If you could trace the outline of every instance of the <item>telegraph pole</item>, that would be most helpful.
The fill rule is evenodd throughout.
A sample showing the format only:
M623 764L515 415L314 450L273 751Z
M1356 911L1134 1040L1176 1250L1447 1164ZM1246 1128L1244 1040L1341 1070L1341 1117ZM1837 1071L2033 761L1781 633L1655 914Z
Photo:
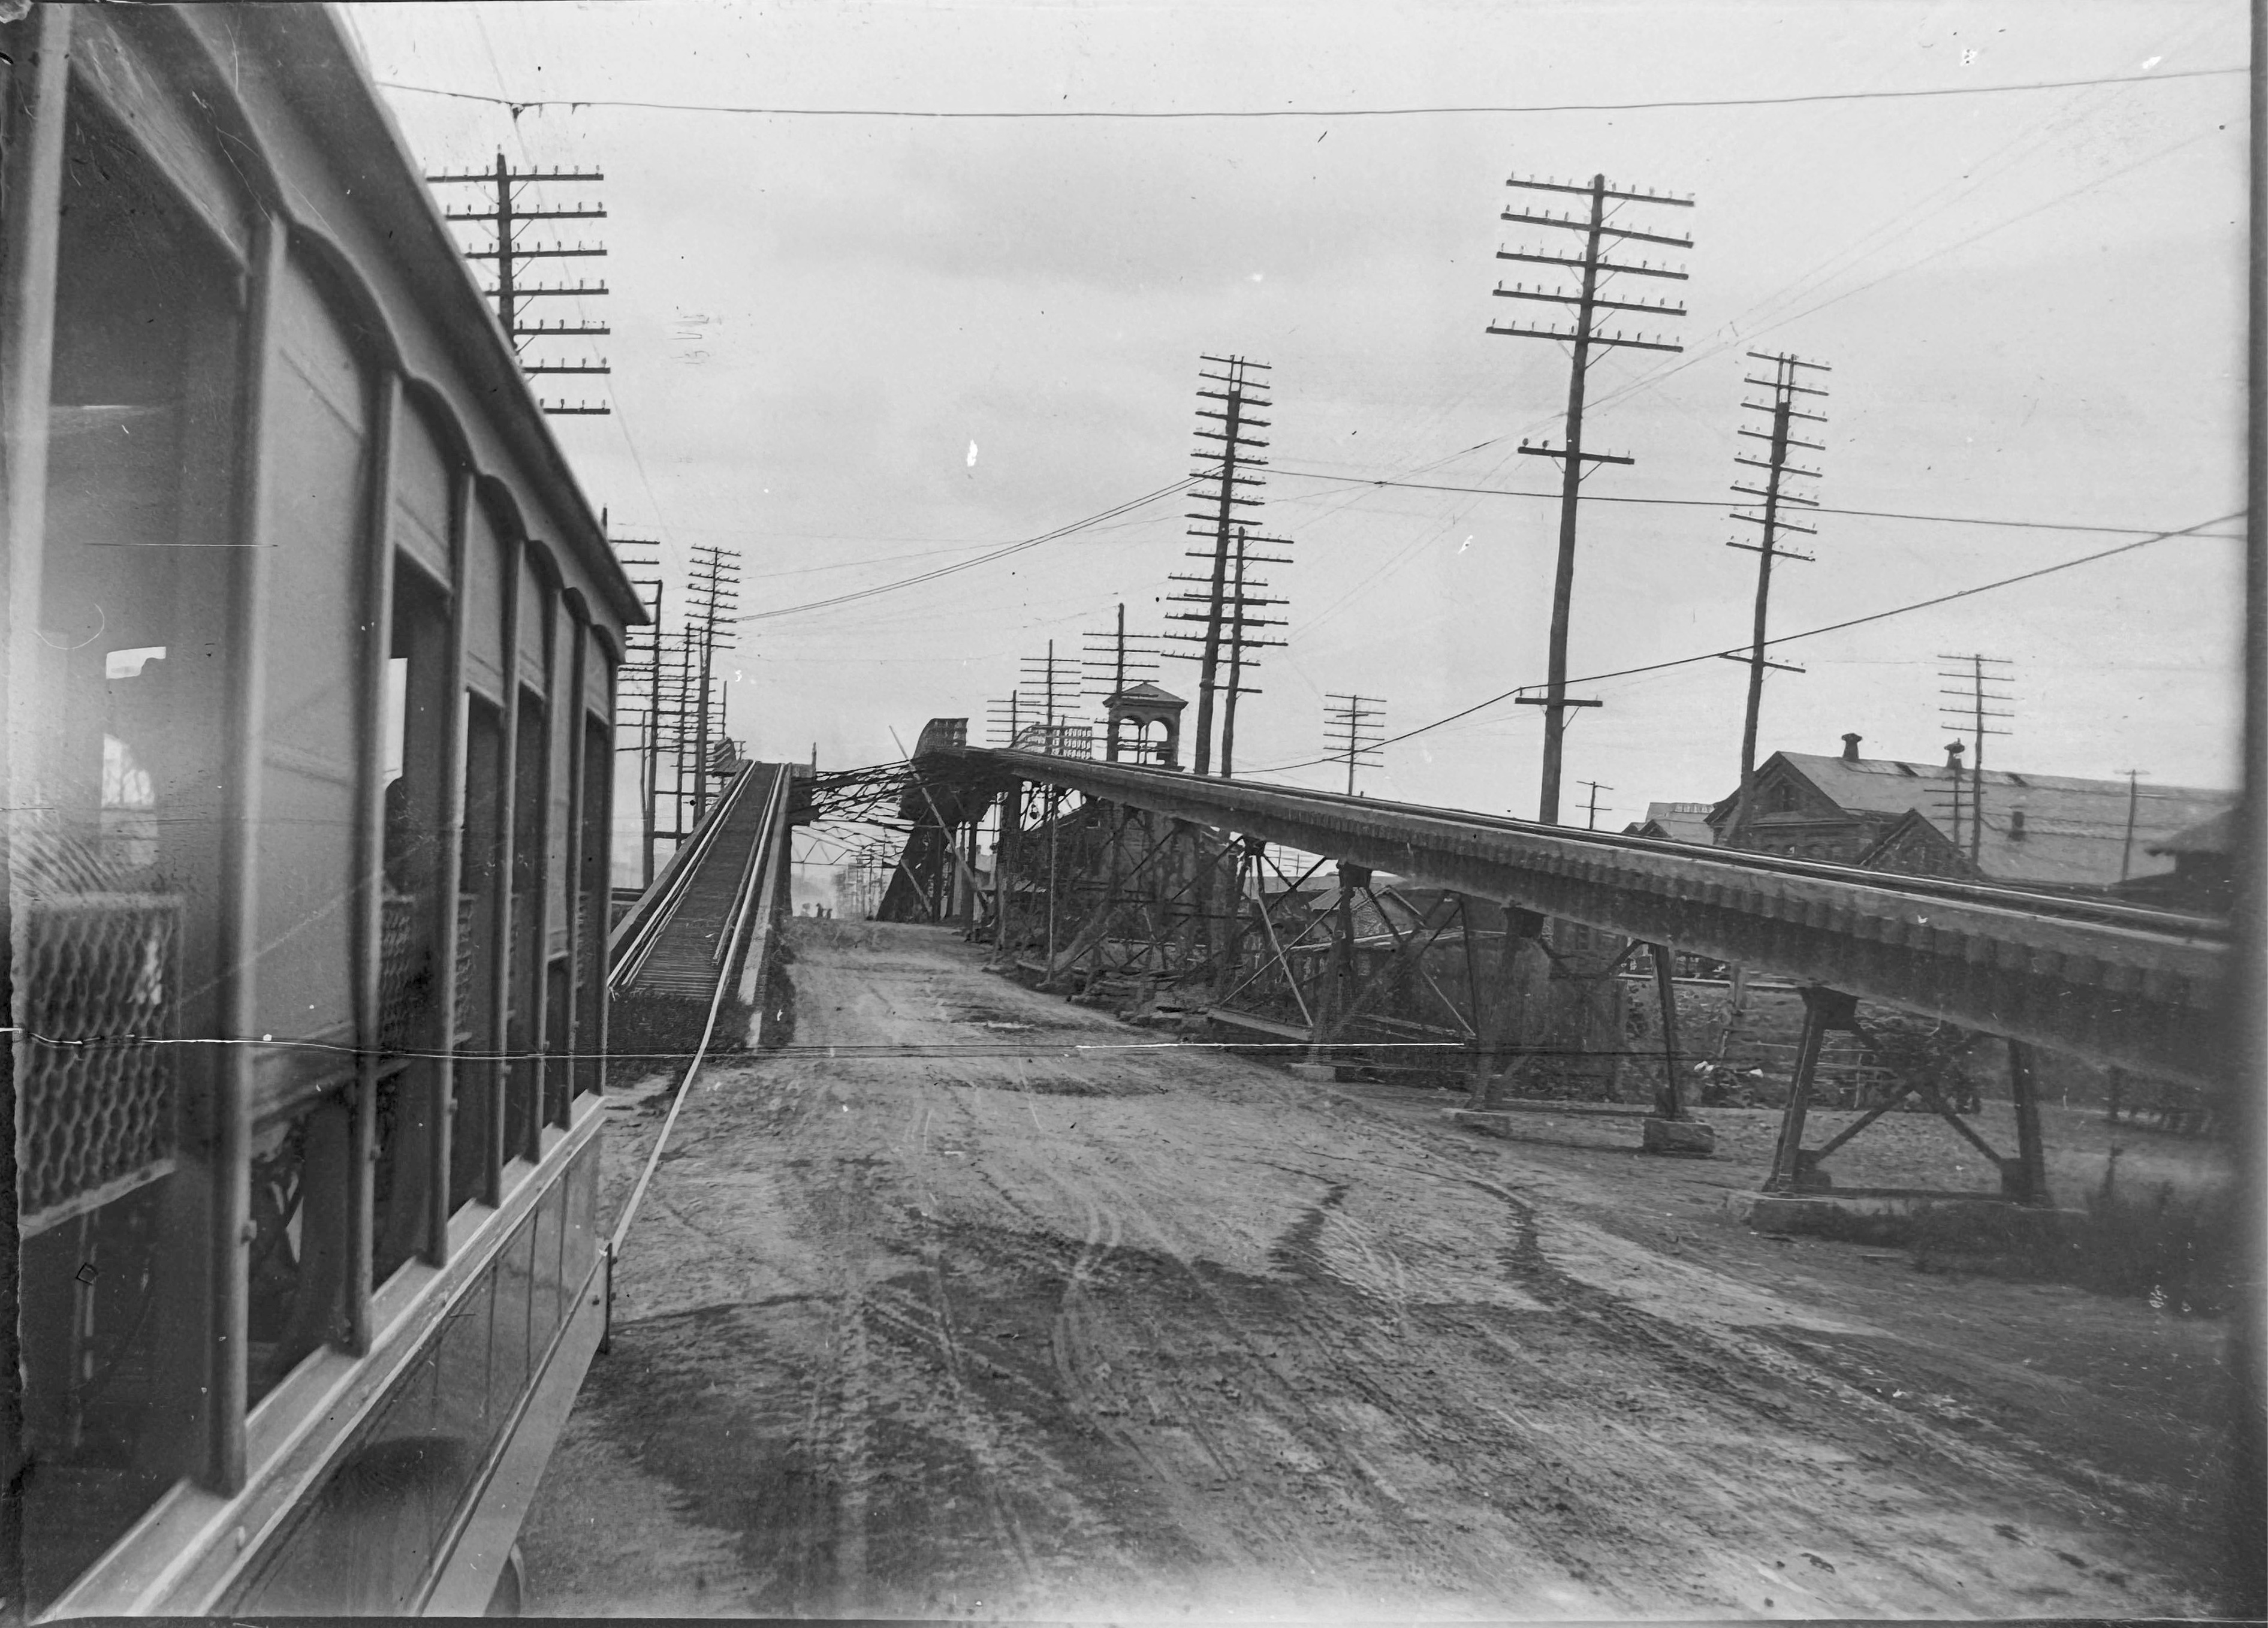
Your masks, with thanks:
M988 724L993 734L995 743L1015 750L1020 728L1020 696L1012 690L1005 700L996 700L988 704Z
M1221 372L1201 372L1200 378L1219 388L1199 388L1201 401L1219 401L1219 409L1199 407L1198 417L1221 424L1219 431L1198 427L1196 436L1218 444L1219 451L1199 448L1191 455L1204 462L1195 477L1210 484L1193 494L1211 510L1188 514L1187 519L1208 523L1187 534L1210 540L1210 549L1189 551L1189 557L1210 562L1206 577L1177 576L1173 579L1200 586L1205 592L1175 593L1174 601L1204 607L1201 611L1171 614L1169 620L1203 622L1204 633L1167 636L1198 646L1194 652L1167 652L1201 662L1193 772L1201 776L1211 773L1213 723L1224 636L1233 637L1242 626L1258 624L1251 618L1237 618L1231 627L1231 569L1240 532L1236 523L1239 510L1257 509L1262 500L1240 490L1259 488L1264 482L1251 471L1266 466L1253 452L1269 444L1246 433L1270 424L1254 414L1272 409L1253 372L1268 372L1266 365L1240 357L1201 357ZM1290 546L1289 539L1256 536L1247 540L1267 546ZM1244 665L1232 650L1232 665Z
M1377 766L1382 762L1382 722L1385 702L1382 698L1334 693L1326 696L1325 741L1334 755L1344 756L1346 765L1346 795L1355 795L1357 765Z
M1261 693L1257 688L1242 684L1248 669L1258 667L1258 659L1248 652L1262 648L1282 647L1286 641L1252 633L1250 629L1286 626L1283 619L1255 615L1254 610L1285 605L1288 601L1247 590L1265 590L1269 583L1248 575L1250 564L1288 564L1288 556L1255 556L1248 552L1251 539L1244 527L1239 526L1231 549L1226 583L1218 603L1218 613L1224 623L1220 642L1228 658L1227 682L1218 687L1222 698L1219 774L1226 778L1233 773L1235 713L1238 696ZM1204 579L1177 575L1170 579L1191 584ZM1195 601L1196 595L1177 596L1186 602ZM1195 620L1193 615L1168 619Z
M1725 652L1727 659L1744 660L1749 668L1742 745L1738 799L1727 843L1736 847L1745 841L1752 815L1762 695L1766 669L1801 674L1801 667L1768 659L1767 619L1771 567L1775 558L1810 561L1814 556L1778 546L1784 532L1815 536L1815 530L1788 519L1782 511L1787 506L1816 509L1817 500L1787 490L1789 476L1816 480L1820 472L1789 462L1791 450L1822 452L1822 445L1795 438L1794 423L1825 424L1825 416L1797 407L1798 395L1824 397L1825 390L1797 383L1797 369L1828 372L1824 364L1801 360L1792 354L1749 351L1749 358L1772 365L1771 379L1746 376L1744 381L1772 392L1769 401L1742 401L1743 409L1769 414L1770 431L1740 428L1739 436L1768 441L1764 460L1736 454L1736 463L1765 471L1763 488L1734 483L1733 490L1750 499L1745 508L1761 507L1761 514L1733 511L1733 518L1761 527L1761 541L1755 545L1730 540L1726 546L1756 552L1758 563L1751 646L1745 657Z
M1059 680L1059 669L1068 664L1059 664L1055 652L1055 641L1049 640L1044 658L1024 658L1023 688L1027 689L1036 683L1038 689L1036 697L1043 724L1043 750L1052 755L1064 755L1063 750L1068 726L1059 721L1059 690L1069 687L1067 675Z
M526 221L606 218L605 206L578 203L572 207L523 206L516 193L522 186L565 182L604 182L602 172L512 170L499 151L492 170L427 175L427 181L436 185L475 185L491 188L486 209L444 210L446 219L486 224L495 231L494 247L467 249L468 260L495 262L496 287L486 291L495 300L499 320L526 375L608 375L611 367L600 357L570 362L529 362L523 357L529 339L609 335L610 326L583 321L524 324L520 319L521 302L541 297L601 297L610 292L604 283L544 284L531 282L526 274L541 260L606 256L605 245L556 244L522 247L518 230ZM538 397L539 409L550 416L606 416L612 410L606 403L547 401Z
M2124 882L2130 879L2132 851L2137 828L2139 809L2139 778L2149 771L2132 769L2123 771L2129 783L2129 792L2121 860L2120 881Z
M1601 808L1598 799L1598 792L1602 790L1613 790L1612 786L1594 781L1587 781L1580 783L1587 787L1591 794L1587 807L1587 829L1596 830L1596 817Z
M666 686L671 704L662 715L667 721L660 739L666 746L657 748L657 785L659 772L659 751L667 750L672 782L669 800L673 829L658 834L681 843L691 832L687 818L687 748L688 721L694 715L693 675L698 667L696 629L682 619L674 636L664 634L659 640L659 656L665 665L658 679Z
M642 841L642 873L644 885L651 887L654 871L659 733L662 578L630 578L648 618L644 630L626 630L624 659L618 671L617 706L639 705L638 777ZM628 556L622 550L658 549L658 540L615 537L609 540L625 570L659 570L658 558L648 555Z
M1139 682L1138 675L1154 675L1159 672L1160 636L1127 634L1124 604L1116 605L1116 631L1089 632L1082 636L1086 648L1079 664L1085 675L1084 694L1108 705L1111 699L1125 691L1130 679ZM1111 725L1106 721L1105 757L1116 762L1120 745Z
M691 549L688 631L698 632L698 675L695 703L695 823L696 828L708 808L711 760L710 715L715 654L721 645L729 649L733 641L739 575L739 553L718 545L697 544Z
M1661 302L1615 300L1600 294L1601 279L1619 275L1686 280L1684 270L1607 258L1608 252L1632 245L1656 244L1690 249L1692 240L1607 225L1609 203L1692 208L1692 197L1613 188L1601 174L1586 185L1511 178L1508 187L1586 198L1588 212L1579 217L1508 209L1500 213L1504 221L1579 232L1584 244L1578 256L1498 249L1498 259L1549 265L1580 274L1577 290L1497 286L1496 295L1572 307L1572 327L1491 323L1491 334L1558 341L1571 346L1571 374L1563 446L1520 446L1522 453L1558 459L1562 470L1561 512L1550 637L1547 694L1518 701L1544 708L1545 722L1539 820L1557 823L1565 714L1569 708L1602 704L1594 700L1571 700L1566 694L1566 656L1580 485L1586 462L1631 464L1631 457L1585 452L1583 422L1587 374L1594 352L1623 348L1677 352L1683 347L1654 336L1601 331L1597 317L1605 311L1682 318L1685 309Z
M1125 689L1130 677L1158 673L1159 636L1127 633L1124 604L1116 605L1115 631L1088 632L1082 636L1086 649L1079 665L1086 676L1084 689L1087 696L1104 701Z
M1248 584L1248 535L1245 527L1238 527L1230 571L1230 618L1226 641L1229 651L1229 674L1223 702L1219 772L1222 778L1232 777L1237 697L1247 691L1241 682L1248 645L1269 644L1282 645L1282 640L1248 639L1246 629L1264 620L1248 616L1246 590ZM1270 625L1283 625L1279 619Z
M1964 704L1939 706L1940 712L1969 724L1972 736L1972 754L1969 762L1970 795L1968 800L1968 855L1973 866L1980 860L1983 822L1984 740L1989 735L2007 735L2009 731L1987 726L1987 718L2012 718L2011 711L1987 710L1986 702L2009 702L2013 696L1988 690L1987 686L2007 683L2011 673L1986 674L1986 667L2009 667L2007 659L1980 654L1940 654L1938 659L1969 664L1966 671L1940 671L1938 677L1966 681L1962 689L1942 689L1940 693L1958 697ZM1955 843L1959 843L1960 798L1957 780L1955 792Z

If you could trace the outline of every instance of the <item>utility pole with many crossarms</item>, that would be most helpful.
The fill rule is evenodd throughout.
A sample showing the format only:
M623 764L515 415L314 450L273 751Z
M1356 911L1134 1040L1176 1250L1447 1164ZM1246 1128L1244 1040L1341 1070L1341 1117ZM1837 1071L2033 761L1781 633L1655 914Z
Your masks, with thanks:
M1586 184L1512 178L1507 187L1584 198L1588 207L1580 214L1555 214L1538 208L1506 209L1500 218L1515 224L1580 232L1583 247L1574 255L1499 248L1497 258L1560 268L1580 275L1577 289L1498 285L1498 297L1554 304L1572 311L1571 327L1511 321L1489 325L1492 334L1557 341L1571 347L1571 374L1563 445L1521 446L1522 453L1557 459L1562 468L1561 514L1552 604L1546 694L1517 700L1544 708L1545 724L1539 818L1546 823L1557 823L1565 714L1570 708L1600 705L1597 700L1571 700L1566 694L1566 662L1580 490L1586 463L1631 464L1628 456L1585 452L1583 422L1587 373L1594 353L1622 348L1676 352L1683 348L1658 335L1602 330L1598 320L1602 313L1682 318L1685 309L1662 302L1613 299L1601 293L1602 280L1619 276L1686 280L1686 271L1630 257L1634 246L1652 244L1690 249L1692 240L1609 224L1609 204L1692 206L1691 197L1619 189L1596 174Z

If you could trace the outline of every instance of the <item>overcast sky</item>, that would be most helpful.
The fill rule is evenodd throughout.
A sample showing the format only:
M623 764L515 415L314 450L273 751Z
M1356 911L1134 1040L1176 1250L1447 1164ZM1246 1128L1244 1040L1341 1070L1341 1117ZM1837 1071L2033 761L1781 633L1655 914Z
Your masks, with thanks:
M740 549L747 623L732 663L731 727L758 756L876 763L934 715L983 718L1050 638L1068 655L1124 601L1131 629L1156 632L1188 525L1176 497L998 562L824 610L791 608L960 561L1114 508L1188 475L1200 352L1238 352L1272 365L1266 528L1296 542L1270 578L1290 600L1287 649L1269 652L1239 716L1238 770L1256 775L1319 756L1327 690L1382 696L1395 734L1543 677L1557 498L1377 487L1324 476L1556 493L1555 466L1515 451L1522 436L1558 435L1569 364L1557 344L1489 335L1496 282L1535 279L1493 253L1543 236L1498 221L1511 174L1577 177L1694 195L1696 208L1628 211L1694 237L1690 282L1633 291L1683 297L1682 355L1614 352L1592 368L1588 444L1636 458L1591 478L1583 506L1570 656L1578 678L1746 644L1756 557L1723 546L1754 531L1727 518L1750 345L1830 363L1818 497L1829 508L2035 523L2028 528L1823 513L1809 563L1776 573L1771 630L1790 634L2051 565L2134 539L2088 527L2191 528L2241 507L2244 79L2163 77L2243 64L2242 4L681 4L351 6L376 77L438 92L791 108L1020 112L1328 110L1270 120L939 119L498 106L396 89L386 94L423 161L603 167L606 206L604 270L610 378L611 417L552 420L591 493L625 533ZM1784 645L1766 695L1762 748L1831 752L1855 729L1870 755L1942 759L1940 653L1982 652L2012 662L2014 716L1987 762L2015 770L2234 785L2240 544L2180 537L1996 592ZM1619 827L1653 799L1714 799L1736 784L1743 669L1711 659L1573 688L1604 702L1570 728L1567 807L1602 781L1601 824ZM1508 701L1392 746L1362 785L1376 796L1533 814L1541 718ZM1349 110L1769 99L2134 77L2156 80L1996 94L1649 109L1355 116ZM1162 681L1194 698L1194 667L1169 662ZM1310 766L1273 777L1329 786L1335 770Z

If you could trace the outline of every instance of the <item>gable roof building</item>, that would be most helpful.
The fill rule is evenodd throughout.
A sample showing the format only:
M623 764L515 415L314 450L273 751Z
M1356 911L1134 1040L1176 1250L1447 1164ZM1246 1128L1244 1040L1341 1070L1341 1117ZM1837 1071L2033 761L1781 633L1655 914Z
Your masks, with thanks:
M2102 888L2175 868L2167 844L2177 835L2234 806L2235 792L2163 785L2132 787L2128 782L1991 770L1981 776L1982 829L1970 859L1971 807L1977 777L1958 765L1957 748L1942 765L1861 757L1857 735L1849 735L1842 755L1778 752L1759 767L1745 848L1911 873L1974 876L2058 888ZM1738 792L1712 806L1705 820L1719 844L1729 841Z
M1650 801L1645 819L1625 826L1625 834L1712 845L1717 842L1717 833L1707 821L1713 805L1705 802Z
M2146 872L2118 887L2119 894L2134 901L2170 909L2225 914L2233 907L2235 888L2236 816L2234 807L2149 846L2149 853L2169 858L2174 868L2170 873Z

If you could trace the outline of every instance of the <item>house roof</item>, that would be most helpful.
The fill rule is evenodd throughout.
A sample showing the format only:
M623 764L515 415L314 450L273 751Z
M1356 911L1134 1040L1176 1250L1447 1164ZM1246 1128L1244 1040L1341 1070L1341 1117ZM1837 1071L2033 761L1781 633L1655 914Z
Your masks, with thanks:
M2233 806L2205 820L2183 829L2148 847L2147 851L2154 855L2196 853L2225 854L2233 851L2235 844L2235 811Z
M1152 681L1142 681L1128 686L1108 697L1106 705L1127 702L1186 706L1186 700L1172 694Z
M1918 809L1911 809L1883 830L1872 844L1859 854L1855 863L1865 868L1912 870L1915 861L1942 855L1941 863L1956 874L1974 874L1964 848L1955 847L1948 833Z
M1650 801L1645 819L1626 828L1626 832L1712 846L1716 841L1716 833L1707 820L1713 805L1703 802Z
M2143 787L2132 800L2133 843L2127 848L2130 783L1987 769L1983 775L1984 830L1977 864L1987 878L2097 887L2169 866L2149 857L2166 843L2234 805L2235 792L2164 785ZM1915 810L1949 835L1952 783L1945 765L1786 752L1775 754L1759 770L1759 781L1780 766L1846 813L1895 817ZM1714 805L1707 819L1717 830L1729 819L1736 795Z

